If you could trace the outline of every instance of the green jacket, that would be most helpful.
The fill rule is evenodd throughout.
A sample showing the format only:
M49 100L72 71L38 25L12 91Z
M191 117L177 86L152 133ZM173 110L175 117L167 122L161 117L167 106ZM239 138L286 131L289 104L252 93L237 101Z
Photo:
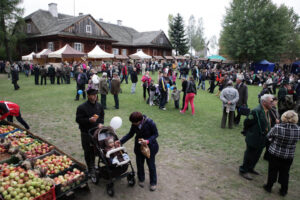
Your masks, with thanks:
M260 104L250 112L249 116L245 119L244 124L244 129L246 133L246 138L245 140L247 144L248 145L255 148L262 148L265 146L266 136L270 129L270 120L266 121L265 113L263 108Z

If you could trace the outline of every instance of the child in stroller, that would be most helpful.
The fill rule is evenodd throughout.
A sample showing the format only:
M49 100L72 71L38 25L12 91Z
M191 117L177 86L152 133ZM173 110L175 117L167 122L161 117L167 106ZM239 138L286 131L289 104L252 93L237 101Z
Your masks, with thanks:
M122 163L127 161L128 159L129 161L129 156L123 151L118 149L123 149L119 144L115 144L114 138L113 137L109 137L105 139L105 143L106 147L105 146L104 153L105 153L107 158L109 158L110 162L112 165L116 165L120 166L121 164Z
M97 184L100 178L105 179L109 181L106 187L107 192L110 196L114 196L114 181L127 177L127 179L129 186L135 186L135 173L130 159L126 151L125 147L121 146L115 142L118 138L113 128L109 126L105 127L105 126L99 129L97 128L90 129L89 132L97 157L99 157L96 177L91 179L94 184ZM131 170L127 170L129 166Z

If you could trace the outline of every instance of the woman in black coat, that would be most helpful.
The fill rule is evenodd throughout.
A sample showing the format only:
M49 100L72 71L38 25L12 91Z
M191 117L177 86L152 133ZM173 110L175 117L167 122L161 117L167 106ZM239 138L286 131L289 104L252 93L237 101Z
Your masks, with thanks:
M159 148L156 138L158 137L158 131L156 125L153 120L139 112L132 112L129 118L130 122L131 120L132 125L128 134L126 135L120 140L121 144L125 143L136 134L135 141L134 151L136 155L137 171L139 182L140 187L144 187L145 176L144 167L144 161L146 160L149 169L150 181L150 190L155 192L157 183L157 178L155 160L155 156L158 152ZM141 152L141 144L148 144L150 151L150 158L145 157Z

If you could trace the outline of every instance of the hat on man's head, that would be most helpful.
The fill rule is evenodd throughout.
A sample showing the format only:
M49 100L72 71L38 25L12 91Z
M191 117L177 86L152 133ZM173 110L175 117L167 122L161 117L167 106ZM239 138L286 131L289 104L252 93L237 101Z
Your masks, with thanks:
M105 77L107 76L107 73L105 72L103 72L102 77L106 76Z
M118 73L116 72L114 72L113 75L118 75Z
M89 89L88 88L87 93L89 95L93 95L98 94L98 90L92 89L93 88Z

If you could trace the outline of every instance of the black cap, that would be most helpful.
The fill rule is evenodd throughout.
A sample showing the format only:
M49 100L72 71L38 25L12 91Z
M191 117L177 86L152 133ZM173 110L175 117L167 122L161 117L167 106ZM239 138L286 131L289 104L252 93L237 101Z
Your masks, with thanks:
M93 88L89 89L88 88L87 93L89 95L93 95L98 94L98 90L92 89Z

